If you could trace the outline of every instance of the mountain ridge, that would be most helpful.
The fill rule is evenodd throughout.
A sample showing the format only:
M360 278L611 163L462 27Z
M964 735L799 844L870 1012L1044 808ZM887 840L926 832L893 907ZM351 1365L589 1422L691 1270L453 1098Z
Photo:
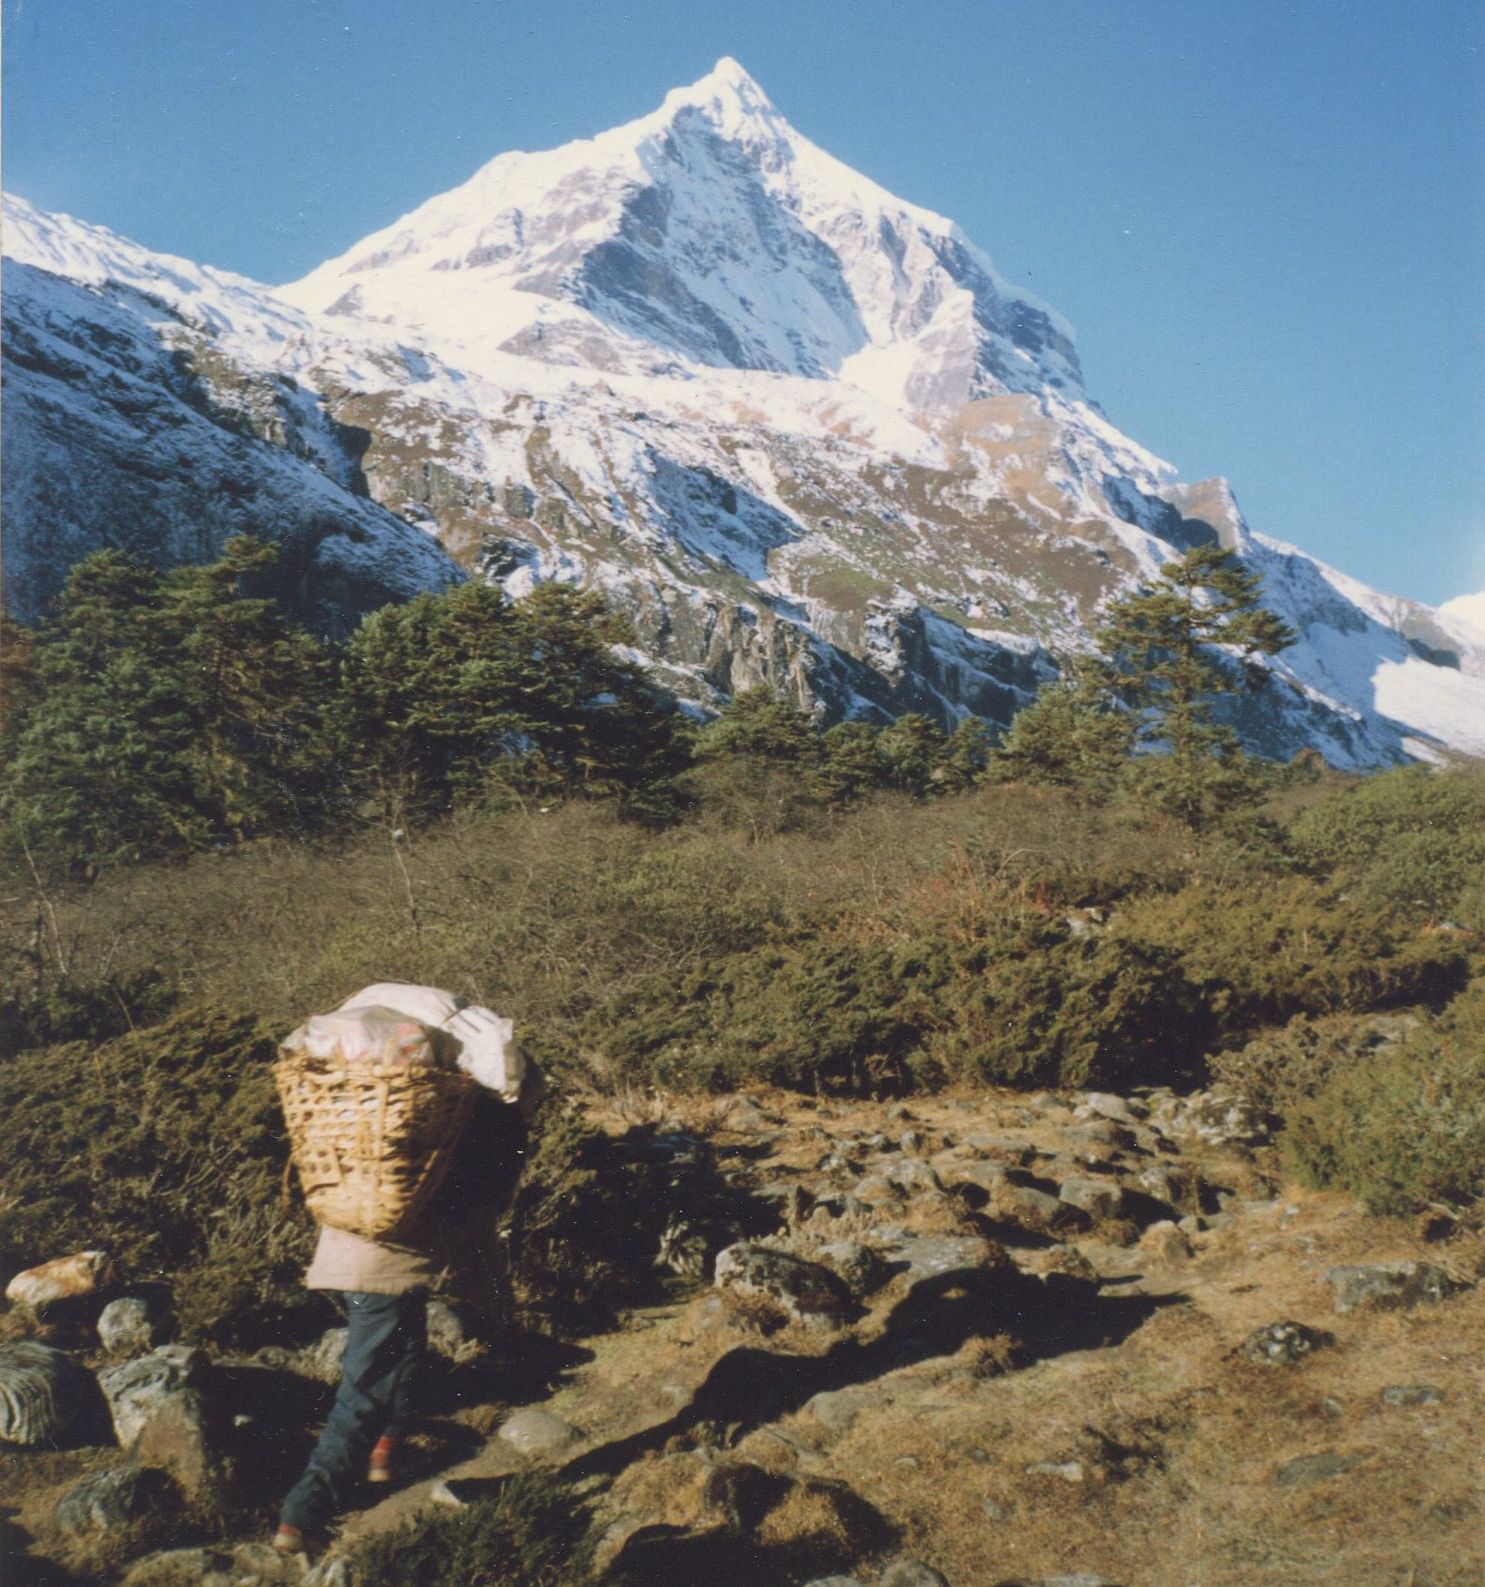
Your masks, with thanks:
M1002 726L1087 638L1103 601L1147 579L1187 545L1217 538L1265 578L1265 597L1303 637L1271 666L1275 685L1245 701L1238 725L1251 746L1281 756L1312 745L1340 766L1379 766L1412 754L1484 753L1485 639L1456 615L1383 595L1249 528L1226 481L1189 482L1117 429L1084 393L1070 326L1003 280L951 222L896 199L796 134L743 69L728 60L637 122L540 154L508 153L290 286L272 290L7 201L6 346L22 376L7 395L7 602L33 615L86 545L125 541L170 559L209 555L231 529L256 526L291 545L309 609L331 612L348 524L363 582L352 608L462 576L488 577L515 594L549 577L601 586L635 621L639 654L679 696L709 710L740 688L762 683L832 717L925 710L948 722L970 711ZM98 485L88 500L42 488L79 456ZM152 502L165 524L153 543L145 521Z

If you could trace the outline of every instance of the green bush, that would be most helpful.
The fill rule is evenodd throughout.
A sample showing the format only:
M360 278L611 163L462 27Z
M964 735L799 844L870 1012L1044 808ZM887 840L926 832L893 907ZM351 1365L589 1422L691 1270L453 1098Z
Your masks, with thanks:
M1226 1041L1304 1013L1315 1016L1418 1004L1442 1005L1464 984L1468 965L1462 946L1448 937L1426 935L1353 901L1340 900L1304 878L1269 879L1224 884L1200 879L1173 894L1143 898L1126 905L1115 918L1111 934L1151 951L1173 953L1214 1021L1214 1036Z
M1298 1016L1279 1029L1264 1032L1241 1047L1218 1054L1212 1061L1213 1078L1237 1091L1272 1119L1286 1119L1305 1101L1313 1097L1333 1076L1369 1061L1378 1049L1405 1036L1416 1025L1418 1017L1410 1014Z
M357 1587L495 1587L503 1582L528 1587L570 1587L585 1576L592 1553L588 1507L556 1479L544 1473L530 1472L509 1477L494 1498L476 1500L461 1512L423 1514L394 1531L374 1534L358 1544L348 1557L349 1572Z
M157 969L147 966L122 977L91 979L45 977L40 985L21 990L14 986L0 993L0 1057L37 1047L77 1041L102 1041L163 1018L175 1002L176 994Z
M251 1018L208 1008L183 1012L162 1024L97 1045L81 1042L35 1050L0 1064L0 1181L6 1189L0 1245L10 1271L83 1247L109 1250L129 1283L164 1282L171 1290L183 1333L226 1340L251 1333L260 1320L306 1305L298 1282L311 1226L305 1214L287 1209L282 1186L288 1151L269 1066L274 1050L270 1035Z
M755 1233L770 1227L768 1217L751 1204L720 1177L705 1147L694 1138L640 1126L614 1138L550 1103L540 1110L514 1199L503 1223L511 1256L510 1280L520 1321L544 1331L572 1335L610 1327L623 1309L655 1298L657 1275L655 1263L662 1232L673 1219L724 1225L738 1219Z
M1405 1041L1342 1069L1293 1110L1281 1142L1288 1161L1304 1181L1313 1185L1346 1189L1374 1213L1404 1213L1437 1200L1464 1204L1485 1192L1485 983L1478 982L1439 1019L1426 1022Z
M1290 835L1297 855L1317 873L1335 875L1364 901L1420 921L1454 916L1465 899L1473 899L1469 918L1458 923L1485 930L1485 771L1460 769L1441 772L1414 766L1386 772L1334 792L1295 819Z

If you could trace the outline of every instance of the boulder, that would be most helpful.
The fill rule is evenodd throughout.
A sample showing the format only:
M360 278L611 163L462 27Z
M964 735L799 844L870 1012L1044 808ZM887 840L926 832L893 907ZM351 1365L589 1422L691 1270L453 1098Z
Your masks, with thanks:
M1121 1124L1132 1125L1147 1114L1148 1110L1143 1103L1122 1098L1114 1094L1095 1092L1086 1092L1078 1099L1074 1111L1077 1118L1104 1118Z
M1455 1280L1435 1265L1414 1260L1399 1260L1369 1265L1343 1265L1330 1268L1324 1275L1325 1281L1334 1288L1336 1311L1348 1314L1358 1309L1388 1310L1409 1309L1424 1303L1436 1304L1469 1286Z
M853 1296L862 1297L870 1293L882 1283L886 1276L886 1267L881 1257L871 1248L855 1241L837 1241L819 1247L814 1255L842 1279Z
M1191 1260L1195 1253L1187 1234L1176 1224L1168 1220L1161 1220L1149 1226L1144 1232L1139 1242L1139 1250L1157 1263L1168 1266L1176 1266Z
M39 1310L59 1301L92 1294L110 1277L111 1261L102 1251L90 1250L56 1258L16 1274L5 1288L7 1300Z
M992 1269L1007 1265L1005 1255L995 1243L978 1236L934 1236L898 1231L888 1235L879 1248L880 1256L899 1274L905 1274L909 1286L950 1273Z
M886 1175L889 1184L910 1195L923 1194L942 1195L943 1186L938 1176L929 1164L915 1157L909 1157L892 1168Z
M1172 1098L1162 1101L1157 1111L1157 1120L1176 1134L1194 1135L1206 1143L1217 1147L1258 1144L1267 1139L1268 1127L1263 1115L1243 1096L1220 1089L1194 1093L1182 1099Z
M832 1391L823 1391L812 1396L803 1408L830 1432L839 1433L848 1430L862 1412L870 1407L890 1402L890 1396L859 1386Z
M762 1309L782 1319L813 1324L834 1322L850 1309L850 1297L844 1282L826 1267L774 1248L742 1241L723 1250L716 1260L715 1284L730 1306L738 1310Z
M330 1385L338 1382L349 1331L347 1327L342 1326L329 1329L313 1344L291 1353L287 1363L295 1372ZM266 1356L266 1351L259 1351L260 1358Z
M992 1197L1007 1181L1007 1170L1002 1162L986 1162L969 1160L945 1166L941 1169L943 1181L951 1187L966 1185L974 1187Z
M132 1464L93 1473L69 1488L58 1502L55 1511L55 1523L60 1532L75 1535L108 1530L136 1521L147 1515L157 1516L177 1498L174 1484L166 1473Z
M1060 1199L1036 1188L1007 1181L998 1186L991 1198L990 1209L995 1215L1006 1219L1033 1233L1069 1233L1086 1231L1090 1222L1087 1214Z
M1440 1403L1443 1398L1442 1391L1433 1385L1398 1385L1382 1389L1380 1397L1383 1404L1396 1407L1419 1407Z
M948 1581L941 1573L919 1560L907 1558L895 1561L887 1567L880 1577L880 1587L949 1587Z
M23 1340L0 1346L0 1442L30 1447L55 1445L79 1422L98 1396L90 1373L64 1352L36 1341Z
M1255 1364L1267 1366L1283 1366L1299 1361L1326 1342L1325 1336L1301 1324L1290 1321L1279 1321L1257 1329L1247 1336L1241 1348L1244 1357Z
M213 1497L226 1477L225 1465L212 1433L212 1419L204 1395L192 1387L169 1394L155 1408L132 1443L132 1452L140 1465L172 1471L187 1494L195 1498Z
M203 1351L182 1345L167 1345L98 1374L98 1382L106 1398L120 1447L131 1450L148 1422L171 1398L188 1392L196 1393L206 1381L211 1366Z
M1274 1480L1279 1486L1290 1487L1306 1486L1313 1482L1344 1474L1360 1463L1357 1457L1341 1455L1332 1449L1315 1454L1299 1457L1284 1463L1275 1471Z
M1125 1203L1124 1192L1118 1184L1102 1179L1076 1177L1065 1180L1059 1188L1059 1199L1096 1219L1115 1219L1123 1214Z
M469 1332L460 1316L452 1307L442 1300L430 1300L427 1307L427 1330L429 1347L434 1352L457 1364L466 1362L481 1354L483 1347Z
M556 1453L579 1440L581 1435L578 1429L552 1413L536 1407L528 1407L516 1412L500 1426L497 1437L522 1454L533 1458Z
M155 1342L155 1325L149 1303L138 1297L124 1297L112 1301L103 1308L97 1323L99 1339L105 1351L111 1354L138 1354L151 1349Z

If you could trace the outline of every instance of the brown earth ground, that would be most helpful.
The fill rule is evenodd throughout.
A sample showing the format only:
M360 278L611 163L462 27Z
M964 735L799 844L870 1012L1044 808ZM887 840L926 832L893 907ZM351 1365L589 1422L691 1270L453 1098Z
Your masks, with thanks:
M1409 1311L1338 1313L1324 1272L1334 1265L1417 1257L1469 1282L1485 1273L1485 1238L1466 1221L1450 1230L1367 1216L1348 1198L1283 1184L1265 1148L1206 1146L1188 1135L1163 1160L1227 1191L1225 1211L1158 1243L1124 1223L1011 1245L1016 1267L997 1269L1009 1299L950 1283L913 1302L901 1278L872 1295L850 1329L752 1329L704 1287L629 1316L621 1330L579 1341L590 1358L567 1371L543 1407L580 1429L581 1439L559 1457L597 1507L601 1562L614 1562L637 1529L661 1523L706 1538L730 1524L717 1500L717 1471L744 1463L796 1479L787 1498L742 1523L732 1514L736 1583L776 1579L748 1560L794 1561L783 1578L802 1582L835 1568L873 1582L886 1561L906 1555L935 1566L953 1587L985 1587L1083 1573L1126 1587L1483 1587L1485 1575L1485 1286ZM606 1103L603 1122L616 1130L647 1117L703 1134L719 1153L750 1151L753 1181L819 1187L821 1158L835 1142L916 1132L911 1154L942 1162L945 1143L973 1162L966 1137L985 1133L1067 1163L1074 1112L1050 1099L1040 1108L1011 1093L913 1100L908 1109L752 1092L736 1129L732 1100ZM342 1546L413 1517L441 1481L500 1477L524 1460L492 1436L469 1459L418 1478L345 1521ZM0 1456L17 1521L46 1545L46 1517L59 1491L97 1456ZM1324 1346L1287 1367L1254 1365L1240 1349L1253 1329L1290 1320L1330 1335ZM879 1211L899 1228L960 1236L977 1226L957 1198L903 1196ZM505 1414L499 1403L458 1408L438 1447L486 1437ZM257 1549L242 1549L224 1581L297 1580ZM1082 1275L1041 1303L1016 1269ZM816 1386L845 1388L851 1412L825 1417L806 1402ZM792 1248L853 1234L842 1219L797 1227ZM1113 1149L1084 1145L1080 1161L1091 1172ZM1409 1404L1385 1389L1428 1387ZM130 1581L165 1582L147 1563ZM696 1586L722 1578L697 1565Z

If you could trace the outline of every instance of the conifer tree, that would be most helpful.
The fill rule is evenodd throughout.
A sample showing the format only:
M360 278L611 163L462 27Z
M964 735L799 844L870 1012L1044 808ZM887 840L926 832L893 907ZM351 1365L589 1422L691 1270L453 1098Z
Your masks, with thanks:
M615 653L614 646L633 638L626 623L595 594L559 585L545 585L517 603L490 586L468 583L371 614L352 637L345 657L339 715L350 761L367 780L375 807L385 816L426 815L486 795L496 784L539 795L567 792L615 796L636 813L657 820L674 808L673 778L685 759L675 714L635 664Z
M104 551L73 568L52 616L37 629L31 647L29 697L12 732L2 807L11 835L34 855L71 870L89 870L116 860L166 855L280 829L314 801L328 756L320 721L325 661L317 643L290 625L272 600L244 598L239 581L272 561L272 551L245 537L230 542L218 564L163 573L117 551Z
M1256 656L1277 654L1295 641L1293 630L1259 604L1261 581L1220 546L1205 544L1162 566L1159 584L1113 601L1095 637L1106 667L1105 689L1135 712L1137 743L1162 752L1141 762L1140 777L1158 804L1196 830L1204 826L1218 810L1251 796L1255 779L1234 731L1215 717L1216 698L1262 684L1267 672L1253 664Z

